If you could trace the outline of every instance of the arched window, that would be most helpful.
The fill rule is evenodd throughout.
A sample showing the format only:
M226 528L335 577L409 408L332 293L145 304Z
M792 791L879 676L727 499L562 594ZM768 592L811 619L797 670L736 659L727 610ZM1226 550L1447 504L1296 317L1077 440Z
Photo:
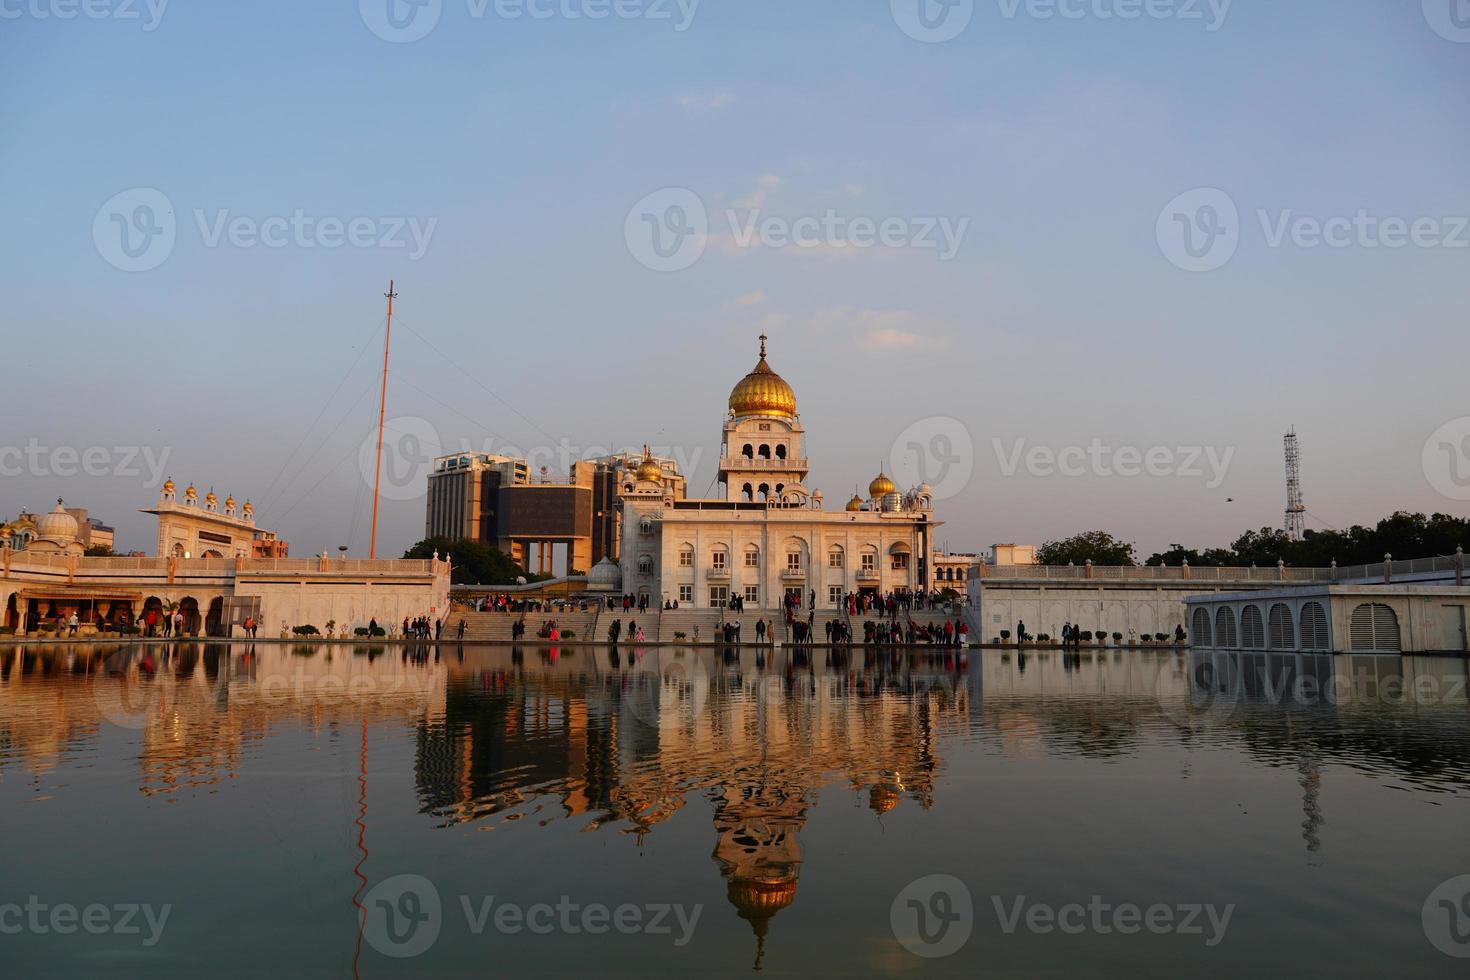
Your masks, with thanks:
M760 458L769 460L771 457L771 447L767 444L763 444L759 446L758 454Z
M711 552L711 568L717 571L721 571L728 568L728 554L724 545L715 545Z
M1301 611L1301 647L1305 650L1324 651L1329 649L1329 631L1324 608L1319 602L1311 601L1304 604Z
M1401 648L1400 632L1396 614L1389 605L1378 603L1365 603L1357 606L1352 614L1350 627L1351 647L1352 651L1399 652Z
M754 450L752 444L744 444L742 451L742 456L746 459L752 459L754 456Z
M692 544L681 544L679 551L679 563L680 567L692 567L694 562L694 550Z
M1269 645L1272 650L1291 650L1296 648L1295 630L1290 609L1285 603L1277 603L1272 605L1269 615Z
M839 545L833 545L828 550L828 568L839 569L845 567L845 553L843 548Z
M651 555L639 555L638 564L638 570L641 575L652 575L653 563Z
M769 499L770 495L770 488L768 484L762 483L758 488L759 497L761 501L765 501Z
M1241 625L1242 647L1248 649L1265 649L1265 636L1264 621L1259 607L1255 605L1248 605L1242 610Z
M1195 608L1192 619L1192 629L1191 644L1197 647L1213 647L1209 613L1204 607L1200 606Z
M743 485L742 492L742 499L746 502L754 502L754 490L752 484L747 483Z
M758 568L760 564L760 552L758 547L754 545L747 545L744 551L744 565L748 568Z
M1222 606L1217 610L1215 623L1216 647L1228 649L1237 648L1237 641L1236 622L1233 610L1228 607Z
M778 444L775 448L775 452L776 458L784 461L787 457L787 447L783 444Z

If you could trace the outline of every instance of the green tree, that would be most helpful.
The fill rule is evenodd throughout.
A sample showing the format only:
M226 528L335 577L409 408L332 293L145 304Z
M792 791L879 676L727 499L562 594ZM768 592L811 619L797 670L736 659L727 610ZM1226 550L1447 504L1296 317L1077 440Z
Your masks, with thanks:
M1045 542L1037 551L1037 563L1049 565L1083 564L1089 560L1098 565L1135 565L1135 546L1131 543L1124 542L1103 531L1084 532L1062 540Z
M95 557L110 557L115 555L114 551L110 546L104 545L94 545L85 549L84 556Z
M518 577L525 577L527 581L536 581L546 577L530 574L522 569L507 555L498 549L479 541L467 540L455 540L443 537L436 537L421 541L405 552L404 557L410 559L428 559L437 551L441 557L447 556L452 564L451 582L457 584L492 585L514 585Z

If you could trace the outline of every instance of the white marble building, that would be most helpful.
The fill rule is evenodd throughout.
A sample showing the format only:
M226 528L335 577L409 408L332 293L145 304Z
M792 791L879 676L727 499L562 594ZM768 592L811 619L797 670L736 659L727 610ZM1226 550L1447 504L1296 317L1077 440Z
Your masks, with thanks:
M764 335L757 366L732 389L723 429L718 473L723 496L694 500L673 493L652 458L638 468L632 488L621 487L623 592L648 597L651 604L672 601L703 608L722 606L732 596L744 597L746 609L779 608L788 592L799 593L804 607L815 592L817 610L838 608L848 593L872 592L880 595L897 590L927 591L934 588L931 554L934 527L931 489L923 485L902 493L883 472L871 481L866 500L854 495L841 510L826 511L821 492L808 487L809 464L794 389L767 364Z

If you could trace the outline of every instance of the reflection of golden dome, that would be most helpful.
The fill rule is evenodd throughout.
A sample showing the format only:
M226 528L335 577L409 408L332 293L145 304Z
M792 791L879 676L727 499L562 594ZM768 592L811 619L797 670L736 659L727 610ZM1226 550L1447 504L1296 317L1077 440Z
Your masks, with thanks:
M767 338L762 334L759 361L755 368L734 387L729 398L729 410L737 416L764 415L792 418L797 414L797 404L795 394L790 385L770 368L766 360L765 342Z
M897 492L897 488L893 481L884 474L880 467L880 474L869 484L869 493L871 498L879 498L888 494Z
M851 499L846 503L846 510L849 512L856 512L862 510L862 499L855 493Z
M869 807L878 814L890 812L897 806L900 800L900 794L893 787L885 785L874 785L870 790Z
M727 890L727 897L743 917L751 919L766 919L790 905L795 899L798 881L793 877L773 877L769 878L738 878L730 880Z

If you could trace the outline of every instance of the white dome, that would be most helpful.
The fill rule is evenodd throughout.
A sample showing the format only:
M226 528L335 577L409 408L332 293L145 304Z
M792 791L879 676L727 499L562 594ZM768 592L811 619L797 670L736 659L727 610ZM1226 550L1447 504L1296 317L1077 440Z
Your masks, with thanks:
M622 574L618 565L609 558L605 557L592 568L587 577L587 586L592 589L620 589L622 581Z
M39 521L37 532L38 537L62 546L75 542L80 527L76 519L67 512L59 498L56 507Z

